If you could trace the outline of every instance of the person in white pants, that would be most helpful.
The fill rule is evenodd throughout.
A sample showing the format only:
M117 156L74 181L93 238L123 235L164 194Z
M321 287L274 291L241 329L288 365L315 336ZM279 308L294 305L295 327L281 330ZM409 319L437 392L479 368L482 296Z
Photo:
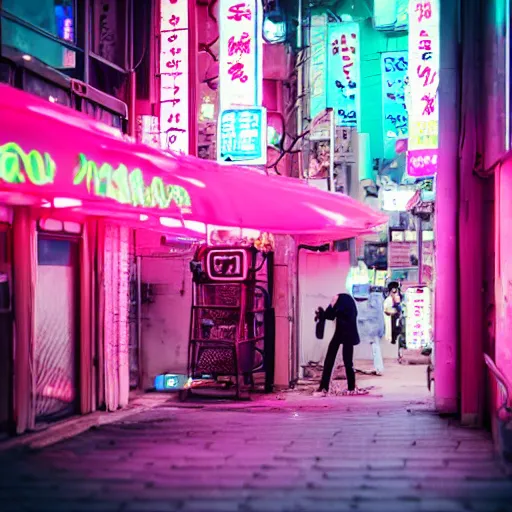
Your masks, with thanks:
M352 289L352 294L356 302L358 313L357 319L359 335L362 343L370 343L373 357L374 371L375 375L383 375L384 371L384 365L380 342L385 333L385 328L384 317L382 313L384 299L382 293L378 292L371 292L370 285L354 285Z

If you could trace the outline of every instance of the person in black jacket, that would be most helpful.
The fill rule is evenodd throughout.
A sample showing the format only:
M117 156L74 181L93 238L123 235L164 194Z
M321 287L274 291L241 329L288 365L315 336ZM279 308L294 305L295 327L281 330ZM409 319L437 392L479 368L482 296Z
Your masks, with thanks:
M331 303L325 311L323 308L318 308L316 312L317 330L317 337L323 337L323 328L325 324L325 320L335 320L336 324L335 328L335 332L329 345L325 360L321 382L317 393L326 396L328 392L332 373L339 347L343 345L342 351L343 361L345 367L348 389L343 393L348 395L363 394L367 392L356 388L355 372L353 363L354 347L360 343L360 340L357 327L357 307L353 298L349 294L343 293L334 297Z

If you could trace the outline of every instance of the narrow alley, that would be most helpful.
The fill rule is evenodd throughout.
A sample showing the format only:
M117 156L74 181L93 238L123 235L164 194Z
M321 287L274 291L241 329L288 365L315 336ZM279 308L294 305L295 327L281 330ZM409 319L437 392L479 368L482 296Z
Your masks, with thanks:
M425 368L407 366L390 370L402 372L402 385L397 388L398 379L386 378L366 397L338 397L314 399L297 392L247 403L194 401L181 404L173 399L152 410L133 415L117 423L97 428L79 436L39 451L11 451L0 454L0 510L7 511L185 511L205 512L258 511L304 511L453 512L464 511L501 512L512 511L512 483L495 459L490 435L481 431L460 428L456 420L441 418L433 412L430 400L419 383ZM374 382L370 377L365 384Z

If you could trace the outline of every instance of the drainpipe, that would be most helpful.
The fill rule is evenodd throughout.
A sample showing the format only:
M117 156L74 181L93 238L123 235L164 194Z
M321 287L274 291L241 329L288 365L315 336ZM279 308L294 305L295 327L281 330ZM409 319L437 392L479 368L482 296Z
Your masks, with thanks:
M128 134L132 137L136 138L136 103L137 99L136 92L136 71L134 68L134 0L127 2L126 13L126 22L125 33L127 36L128 43L126 69L128 69L129 94L128 103Z
M439 171L437 175L436 255L435 331L434 337L435 393L435 406L439 413L450 414L456 413L458 409L458 306L458 231L457 227L458 205L458 155L459 111L457 103L458 97L458 16L459 4L458 0L443 0L438 2L440 7L440 47L439 118Z

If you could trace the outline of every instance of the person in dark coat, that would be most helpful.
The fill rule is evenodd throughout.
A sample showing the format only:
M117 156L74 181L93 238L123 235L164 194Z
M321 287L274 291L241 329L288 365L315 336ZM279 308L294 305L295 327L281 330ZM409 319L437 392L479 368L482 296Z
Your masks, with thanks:
M318 308L316 312L317 330L317 337L323 337L323 328L325 324L325 320L335 320L335 332L329 345L325 360L321 382L317 393L326 396L328 392L332 373L339 347L342 345L343 364L345 368L348 388L344 394L354 395L366 393L356 388L355 373L353 361L354 347L360 343L359 333L357 327L357 307L354 299L349 294L343 293L336 296L326 310L322 308Z

